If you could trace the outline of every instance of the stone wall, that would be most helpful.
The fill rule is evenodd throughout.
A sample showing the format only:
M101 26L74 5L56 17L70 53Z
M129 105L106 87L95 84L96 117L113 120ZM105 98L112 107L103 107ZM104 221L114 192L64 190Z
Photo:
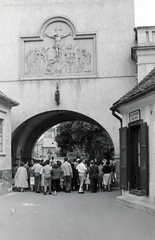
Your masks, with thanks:
M11 191L12 191L12 170L10 169L6 170L0 170L0 195L2 195Z

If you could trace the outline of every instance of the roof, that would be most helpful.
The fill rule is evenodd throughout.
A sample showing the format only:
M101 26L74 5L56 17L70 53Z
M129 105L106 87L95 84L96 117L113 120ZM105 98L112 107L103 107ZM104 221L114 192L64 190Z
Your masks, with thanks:
M131 90L122 97L117 101L116 101L110 109L111 110L117 110L117 108L136 99L149 93L153 91L155 91L155 68L153 68L151 72L147 75Z
M18 106L20 104L14 100L10 98L0 91L0 100L2 100L14 106Z

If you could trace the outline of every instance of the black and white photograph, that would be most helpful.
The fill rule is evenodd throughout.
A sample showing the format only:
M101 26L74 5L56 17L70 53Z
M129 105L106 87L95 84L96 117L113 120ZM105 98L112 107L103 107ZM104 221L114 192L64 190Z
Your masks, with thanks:
M155 240L155 0L149 0L0 0L0 240L136 240Z

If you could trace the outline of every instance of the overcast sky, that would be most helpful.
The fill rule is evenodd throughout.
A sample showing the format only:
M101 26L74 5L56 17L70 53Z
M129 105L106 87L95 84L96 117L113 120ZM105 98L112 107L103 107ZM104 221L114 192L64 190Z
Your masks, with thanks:
M134 0L135 2L135 24L136 28L138 26L155 26L155 0Z

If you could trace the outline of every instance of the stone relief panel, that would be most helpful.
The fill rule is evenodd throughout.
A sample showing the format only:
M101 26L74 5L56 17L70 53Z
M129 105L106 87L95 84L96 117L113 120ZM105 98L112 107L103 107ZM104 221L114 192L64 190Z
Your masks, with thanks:
M21 78L45 78L68 77L84 76L82 77L96 75L96 34L76 34L75 28L73 26L70 22L60 19L55 19L57 20L50 21L44 24L40 32L40 36L32 37L21 37L22 44L21 45L22 52L21 53Z

